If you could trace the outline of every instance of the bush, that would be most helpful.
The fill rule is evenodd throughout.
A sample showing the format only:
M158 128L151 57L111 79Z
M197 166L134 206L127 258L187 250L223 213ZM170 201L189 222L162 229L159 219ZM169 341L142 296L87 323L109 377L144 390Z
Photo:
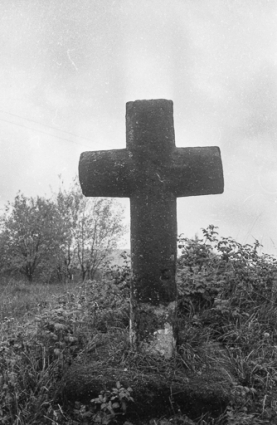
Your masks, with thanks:
M94 344L95 337L100 333L107 332L108 327L125 329L128 324L128 300L122 297L120 289L111 282L101 282L89 281L78 287L73 291L57 296L39 312L34 311L34 319L16 321L13 317L4 319L1 326L0 357L0 422L6 425L18 423L22 424L49 423L56 420L60 415L59 408L52 403L57 383L75 358Z
M276 392L277 371L276 351L277 331L277 306L276 302L277 280L277 266L276 259L266 254L258 255L259 242L255 241L253 245L242 245L230 237L219 237L215 227L211 225L203 230L203 239L191 239L180 237L178 241L182 254L178 262L178 286L179 290L178 309L178 317L181 337L179 343L182 349L195 353L194 347L206 343L219 343L224 348L233 362L239 385L234 390L234 400L228 411L228 424L256 423L270 423L276 417L277 409L274 399ZM261 422L258 416L263 418Z
M203 239L191 239L180 237L178 243L183 252L178 261L177 280L179 294L178 298L177 321L179 326L178 352L172 362L178 367L183 368L197 375L202 373L203 367L213 370L223 370L236 379L227 411L219 419L201 418L198 423L215 425L268 424L277 423L277 307L276 303L277 283L276 259L265 254L257 254L260 246L257 241L252 245L242 245L230 238L219 237L215 226L209 226L203 233ZM113 413L104 411L109 406L110 398L98 413L91 407L89 419L83 405L71 416L64 406L55 404L54 395L59 381L73 361L77 361L85 352L90 356L97 351L103 368L108 367L107 351L102 346L106 340L112 341L117 331L120 337L111 344L110 361L124 361L131 355L128 351L129 291L130 268L127 261L123 266L111 268L110 278L100 282L90 281L78 286L63 286L58 294L54 284L46 289L54 294L44 304L34 296L34 287L20 283L11 283L3 286L2 296L5 300L6 310L2 315L0 347L0 422L5 425L65 424L88 423L96 412L100 419ZM143 370L142 363L147 360L138 355L135 364L139 375ZM179 414L179 418L169 423L183 423ZM21 304L24 296L28 309ZM17 314L11 315L15 308ZM167 366L161 362L161 368ZM147 370L152 370L152 363ZM47 299L44 291L43 299Z

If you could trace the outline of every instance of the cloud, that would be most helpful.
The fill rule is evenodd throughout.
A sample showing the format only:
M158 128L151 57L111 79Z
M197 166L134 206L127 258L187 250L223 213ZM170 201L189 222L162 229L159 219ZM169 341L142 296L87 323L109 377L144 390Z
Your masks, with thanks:
M189 198L178 201L179 227L190 235L209 224L219 224L225 234L239 235L243 240L259 234L277 241L275 192L276 188L276 159L277 55L277 1L255 0L235 1L165 0L121 0L31 1L5 0L0 3L1 22L0 35L5 42L0 47L1 58L0 73L0 122L1 126L0 187L2 200L12 199L19 188L28 194L42 193L51 185L57 187L57 175L63 173L68 180L76 174L80 151L125 147L125 105L127 101L145 98L171 98L174 102L174 113L176 140L177 146L200 146L217 145L221 148L225 179L225 194L220 196ZM5 112L14 113L19 117L8 116Z

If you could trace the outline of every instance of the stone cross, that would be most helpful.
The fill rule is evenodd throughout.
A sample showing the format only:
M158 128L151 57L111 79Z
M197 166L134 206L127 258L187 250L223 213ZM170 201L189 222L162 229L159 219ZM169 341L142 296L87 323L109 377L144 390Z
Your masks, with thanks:
M176 148L175 143L173 119L173 101L162 100L145 100L128 102L126 106L126 149L89 152L85 152L80 156L79 175L84 196L101 197L129 197L131 210L131 262L133 277L133 310L139 310L141 314L134 314L133 332L137 333L135 339L146 342L151 340L151 335L170 334L169 313L161 314L160 306L167 306L176 299L176 290L175 273L177 250L177 228L176 197L182 197L223 193L223 175L220 151L218 147ZM154 325L157 321L149 311L154 309L165 322Z

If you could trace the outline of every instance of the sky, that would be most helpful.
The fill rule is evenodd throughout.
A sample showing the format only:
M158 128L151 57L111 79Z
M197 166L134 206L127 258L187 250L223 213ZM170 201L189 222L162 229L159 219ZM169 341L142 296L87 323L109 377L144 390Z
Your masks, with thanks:
M220 236L231 236L241 243L253 244L257 238L262 244L264 251L277 257L277 0L47 0L1 0L0 5L0 154L0 209L15 197L19 190L26 196L49 196L60 188L59 174L67 188L78 173L79 156L83 151L124 148L126 143L125 130L125 116L126 102L141 99L171 99L174 104L174 120L176 143L177 147L219 146L221 150L225 185L224 194L178 198L178 232L187 237L202 236L201 229L211 224L218 226ZM129 225L129 201L124 199L126 225ZM128 248L129 235L124 242Z

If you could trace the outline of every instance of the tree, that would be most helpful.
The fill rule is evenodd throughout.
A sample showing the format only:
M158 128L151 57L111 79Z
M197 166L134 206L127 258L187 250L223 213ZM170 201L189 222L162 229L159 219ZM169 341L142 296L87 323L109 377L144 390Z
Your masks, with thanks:
M57 279L66 281L72 278L75 269L79 269L83 280L87 278L93 279L97 270L102 266L107 259L111 251L115 248L125 229L122 223L122 208L115 200L102 198L87 199L82 194L79 184L76 179L68 191L61 184L60 191L49 199L40 197L28 198L19 192L13 203L8 203L4 214L0 219L0 270L5 273L14 274L21 273L31 282L35 276L48 281Z
M28 198L19 192L13 203L8 203L4 214L1 219L1 227L2 229L0 241L1 247L1 265L2 271L7 271L11 273L19 272L27 277L30 283L33 279L35 272L42 269L51 262L59 250L60 245L63 238L63 227L55 203L51 200L40 197L32 198Z
M75 230L77 225L79 209L81 199L81 195L78 190L77 183L75 182L69 191L65 190L62 182L61 186L55 200L60 219L63 224L64 236L62 243L60 247L59 254L56 259L56 263L53 265L56 269L58 279L67 281L73 277L73 272L77 260L76 256L75 237L74 238Z
M81 271L82 280L88 278L93 279L97 270L104 264L112 250L117 247L117 243L125 232L125 228L122 223L122 217L123 209L114 199L100 198L84 198L78 182L76 178L69 190L65 190L62 184L56 199L57 208L64 226L64 233L65 237L61 248L62 256L60 259L60 270L63 269L66 274L67 278L72 274L73 268L77 267Z

